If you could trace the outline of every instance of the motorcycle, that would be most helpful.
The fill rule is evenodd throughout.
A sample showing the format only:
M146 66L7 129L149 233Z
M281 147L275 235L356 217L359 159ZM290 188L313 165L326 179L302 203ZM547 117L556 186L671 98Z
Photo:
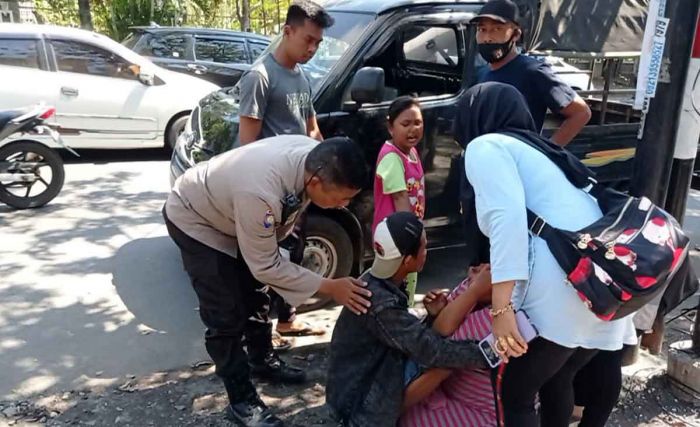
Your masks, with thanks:
M77 153L65 144L57 130L58 125L46 123L55 113L55 108L41 104L30 108L13 110L0 110L0 202L18 209L38 208L48 203L57 196L63 186L65 177L63 161L57 152L39 140L34 136L48 134L54 142L79 158ZM2 146L3 140L18 133L23 136Z

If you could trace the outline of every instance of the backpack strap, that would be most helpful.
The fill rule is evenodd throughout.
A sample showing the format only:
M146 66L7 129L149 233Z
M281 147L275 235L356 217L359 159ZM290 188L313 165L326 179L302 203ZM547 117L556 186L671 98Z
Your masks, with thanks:
M594 177L596 175L574 155L569 151L557 145L545 138L531 132L523 131L510 131L506 130L498 133L515 138L535 149L543 154L563 172L569 182L576 187L587 192L598 184Z
M575 187L585 192L595 198L599 206L604 214L620 203L624 203L628 196L625 195L599 183L595 178L593 172L589 169L577 158L570 152L560 147L556 146L551 142L534 133L510 131L503 131L498 133L500 133L517 139L535 149L544 155L563 172L568 181Z
M527 209L528 227L529 231L534 235L538 237L542 237L543 239L547 240L547 236L551 236L556 230L551 226L541 217L537 215L529 209Z
M576 268L581 258L581 254L573 245L569 244L568 239L556 228L550 225L541 217L537 215L527 208L528 228L532 235L542 238L544 240L560 266L564 270L567 275Z

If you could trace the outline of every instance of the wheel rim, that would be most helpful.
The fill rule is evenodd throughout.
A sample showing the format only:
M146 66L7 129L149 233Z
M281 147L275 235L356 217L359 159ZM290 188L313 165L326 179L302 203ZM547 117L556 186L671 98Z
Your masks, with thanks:
M304 251L304 257L302 262L302 266L324 277L329 278L333 278L337 269L338 260L337 251L331 241L323 237L317 236L311 236L306 238L306 245Z
M1 160L12 165L6 170L11 173L35 174L36 180L32 182L26 182L2 181L0 184L8 193L15 197L28 199L38 197L48 190L53 182L54 172L52 166L48 163L44 157L37 153L30 151L18 151Z

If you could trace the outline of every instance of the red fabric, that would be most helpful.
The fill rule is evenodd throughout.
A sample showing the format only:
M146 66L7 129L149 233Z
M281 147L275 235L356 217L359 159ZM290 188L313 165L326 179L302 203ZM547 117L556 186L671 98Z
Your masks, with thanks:
M700 15L698 18L697 26L695 34L695 40L693 46L692 54L692 58L700 58Z

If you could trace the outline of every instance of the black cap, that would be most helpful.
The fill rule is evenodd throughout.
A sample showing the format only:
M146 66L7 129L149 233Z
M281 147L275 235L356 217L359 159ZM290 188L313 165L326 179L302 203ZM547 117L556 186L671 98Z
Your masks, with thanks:
M374 236L374 243L375 259L371 270L373 275L378 278L385 279L392 277L399 268L404 257L414 254L419 249L424 226L419 218L412 212L399 211L390 215L377 226Z
M510 22L518 25L518 6L510 0L491 0L483 6L478 15L469 22L476 23L483 18L489 18L501 22L506 23Z

